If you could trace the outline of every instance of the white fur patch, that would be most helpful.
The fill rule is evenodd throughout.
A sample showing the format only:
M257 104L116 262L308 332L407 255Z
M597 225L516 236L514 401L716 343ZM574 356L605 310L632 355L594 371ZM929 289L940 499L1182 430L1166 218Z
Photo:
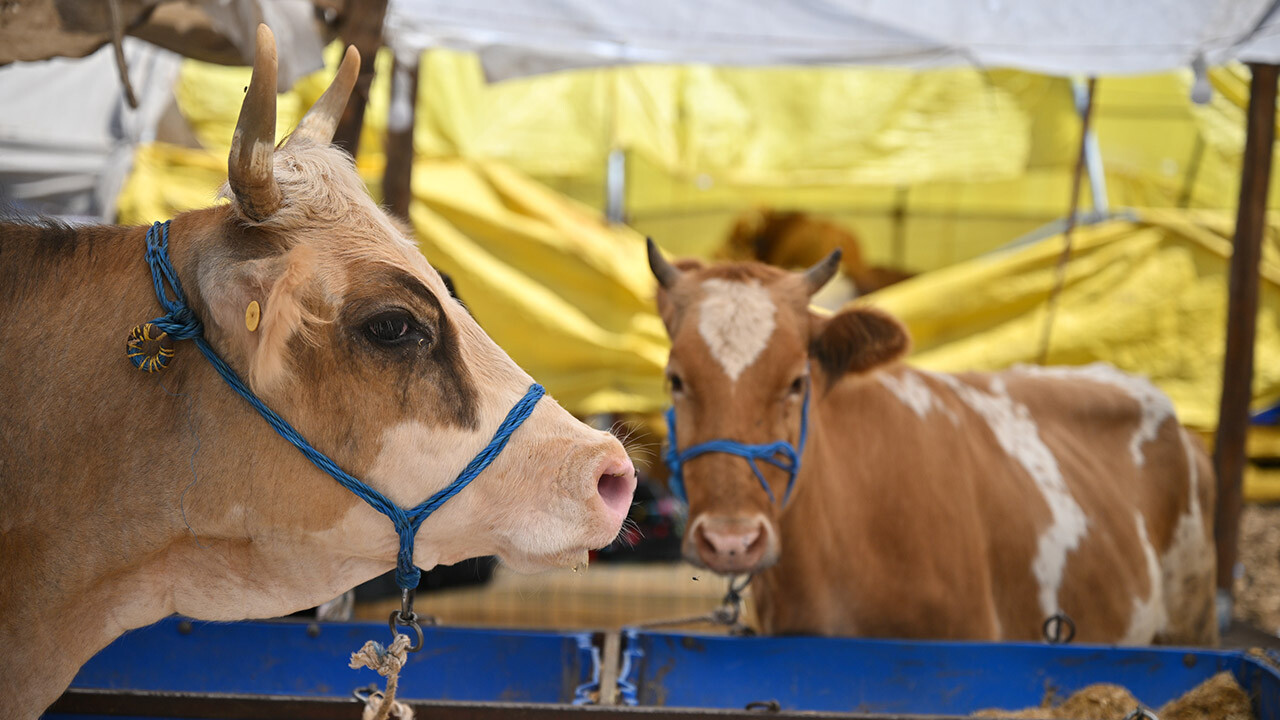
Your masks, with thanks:
M947 417L954 423L958 423L958 418L930 389L919 374L905 367L897 376L884 371L876 375L877 381L922 419L926 418L930 411L935 410Z
M1164 629L1167 622L1167 616L1161 570L1154 548L1150 540L1145 521L1141 513L1135 510L1135 519L1140 545L1143 551L1151 590L1147 599L1135 597L1133 601L1134 607L1128 628L1120 643L1128 645L1149 644Z
M768 291L756 280L740 282L714 278L702 282L704 297L700 304L698 330L713 356L732 381L736 381L743 371L754 362L765 348L775 329L777 308Z
M1136 466L1141 468L1146 460L1142 450L1144 444L1154 440L1164 422L1175 415L1175 409L1167 396L1150 382L1144 378L1127 373L1105 363L1094 363L1086 366L1076 367L1064 367L1017 366L1016 370L1030 375L1068 380L1083 379L1117 388L1130 396L1138 403L1141 414L1139 425L1130 441L1130 452Z
M1070 493L1056 459L1039 435L1037 425L1025 406L1013 401L1000 377L992 379L989 393L963 383L953 376L938 374L937 378L949 385L960 399L986 420L1001 448L1025 469L1042 494L1051 514L1051 522L1038 539L1037 553L1032 565L1033 574L1039 584L1039 602L1045 618L1059 611L1058 596L1069 553L1078 547L1087 530L1088 521L1082 509Z

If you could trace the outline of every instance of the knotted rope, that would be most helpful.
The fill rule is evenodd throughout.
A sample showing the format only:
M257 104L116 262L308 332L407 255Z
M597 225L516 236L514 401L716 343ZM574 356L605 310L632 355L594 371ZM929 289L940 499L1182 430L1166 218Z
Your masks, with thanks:
M358 651L352 654L349 666L353 669L368 667L386 678L386 692L371 691L365 699L365 706L361 720L384 720L393 715L401 720L413 720L414 714L411 707L395 700L398 686L398 677L407 659L408 650L411 644L410 638L403 634L397 634L388 648L375 641L370 640Z
M470 484L502 452L511 436L528 418L545 392L543 387L535 383L530 386L521 400L514 405L489 442L450 484L417 506L407 510L401 508L380 492L340 468L332 459L309 444L296 429L263 403L222 359L204 338L202 324L190 308L168 253L168 221L154 224L147 233L145 259L150 267L157 299L167 313L148 324L161 331L158 341L167 337L177 340L191 339L225 382L286 440L297 448L310 462L392 521L399 539L395 579L400 588L410 590L417 588L421 573L413 563L414 542L417 531L425 520L444 503ZM173 353L155 360L141 352L135 358L133 345L129 343L127 354L135 366L150 372L165 369ZM134 331L145 334L141 326ZM174 293L171 298L165 284Z
M683 465L698 456L715 452L734 455L745 458L771 503L776 503L774 493L757 464L760 459L787 473L789 478L782 504L787 505L797 478L806 441L810 398L810 387L806 383L798 441L795 446L784 440L761 444L747 444L728 439L717 439L695 445L681 452L677 446L675 407L669 407L665 415L668 428L668 442L663 458L670 472L668 485L673 494L684 503L688 502L683 480Z

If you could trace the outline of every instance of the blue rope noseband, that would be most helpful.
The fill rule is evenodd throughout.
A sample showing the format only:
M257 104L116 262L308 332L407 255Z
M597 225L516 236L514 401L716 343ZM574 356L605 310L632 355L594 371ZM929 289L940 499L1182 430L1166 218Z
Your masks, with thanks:
M810 387L806 385L797 447L784 440L761 444L747 444L728 439L716 439L695 445L682 452L678 450L677 443L675 408L670 406L666 412L666 421L668 428L668 442L663 456L670 473L668 487L678 499L688 504L683 475L684 464L701 455L716 452L739 456L747 461L771 503L776 503L774 493L757 464L762 460L788 473L789 478L782 504L784 508L789 501L800 469L801 459L806 442L810 399Z
M294 446L317 467L392 521L399 537L399 547L395 577L398 586L406 591L417 588L421 571L413 564L413 552L416 533L424 521L445 502L457 494L475 479L501 452L516 429L527 420L545 391L541 385L534 383L509 412L486 447L480 451L452 482L422 503L410 509L402 509L380 492L341 469L333 460L310 445L297 430L263 403L213 349L204 337L202 324L188 305L179 279L168 255L168 221L153 224L146 236L146 260L151 269L156 295L166 314L148 323L175 340L193 339L200 350L229 386L246 401L286 440ZM135 366L151 372L145 365L147 358L140 361L134 357L134 346L131 338L129 356ZM169 354L157 369L164 369L173 353ZM166 290L166 283L173 292L172 298Z

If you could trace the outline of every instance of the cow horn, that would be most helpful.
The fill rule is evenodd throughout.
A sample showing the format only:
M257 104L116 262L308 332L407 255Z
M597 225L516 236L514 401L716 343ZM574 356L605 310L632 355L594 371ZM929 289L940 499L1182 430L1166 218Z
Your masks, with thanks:
M839 265L842 255L842 250L837 248L812 267L805 271L804 276L808 294L812 295L816 293L832 279Z
M322 95L303 117L285 145L289 145L300 138L322 145L327 145L332 142L337 126L346 106L355 83L358 77L361 61L360 55L355 46L348 46L341 64L334 79Z
M277 56L273 34L265 24L259 24L257 31L256 55L251 79L240 113L232 142L228 167L229 183L242 211L251 219L261 221L272 215L281 204L282 196L274 175L273 162L275 137Z
M651 270L661 286L666 289L671 289L681 277L681 271L669 263L663 256L655 242L650 238L646 238L647 245L648 259Z

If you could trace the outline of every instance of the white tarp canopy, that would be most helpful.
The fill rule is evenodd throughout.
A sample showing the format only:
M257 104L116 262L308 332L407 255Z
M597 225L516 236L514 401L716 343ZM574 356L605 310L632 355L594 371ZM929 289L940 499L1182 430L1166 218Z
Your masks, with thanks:
M1096 75L1146 73L1235 60L1280 63L1280 19L1276 0L1147 0L1140 2L1097 0L622 0L391 0L385 38L402 56L437 46L479 51L491 78L498 79L567 68L624 63L700 63L741 66L883 64L916 67L963 65L1014 68L1055 75Z
M136 144L153 140L162 117L173 103L173 85L182 57L131 36L123 39L126 66L140 106L135 110L126 104L111 46L105 46L83 58L56 57L40 61L11 63L0 68L0 211L35 212L113 221L116 197L130 170ZM262 19L274 28L279 48L281 89L288 89L298 78L323 67L323 43L313 19L314 7L309 0L203 0L202 4L216 27L251 63L257 23Z
M140 106L134 111L124 101L111 47L104 47L82 59L56 58L41 62L15 63L0 69L0 192L0 205L16 205L19 210L113 219L116 196L130 168L135 144L152 139L161 114L172 103L172 87L181 57L134 38L124 38L124 52Z

